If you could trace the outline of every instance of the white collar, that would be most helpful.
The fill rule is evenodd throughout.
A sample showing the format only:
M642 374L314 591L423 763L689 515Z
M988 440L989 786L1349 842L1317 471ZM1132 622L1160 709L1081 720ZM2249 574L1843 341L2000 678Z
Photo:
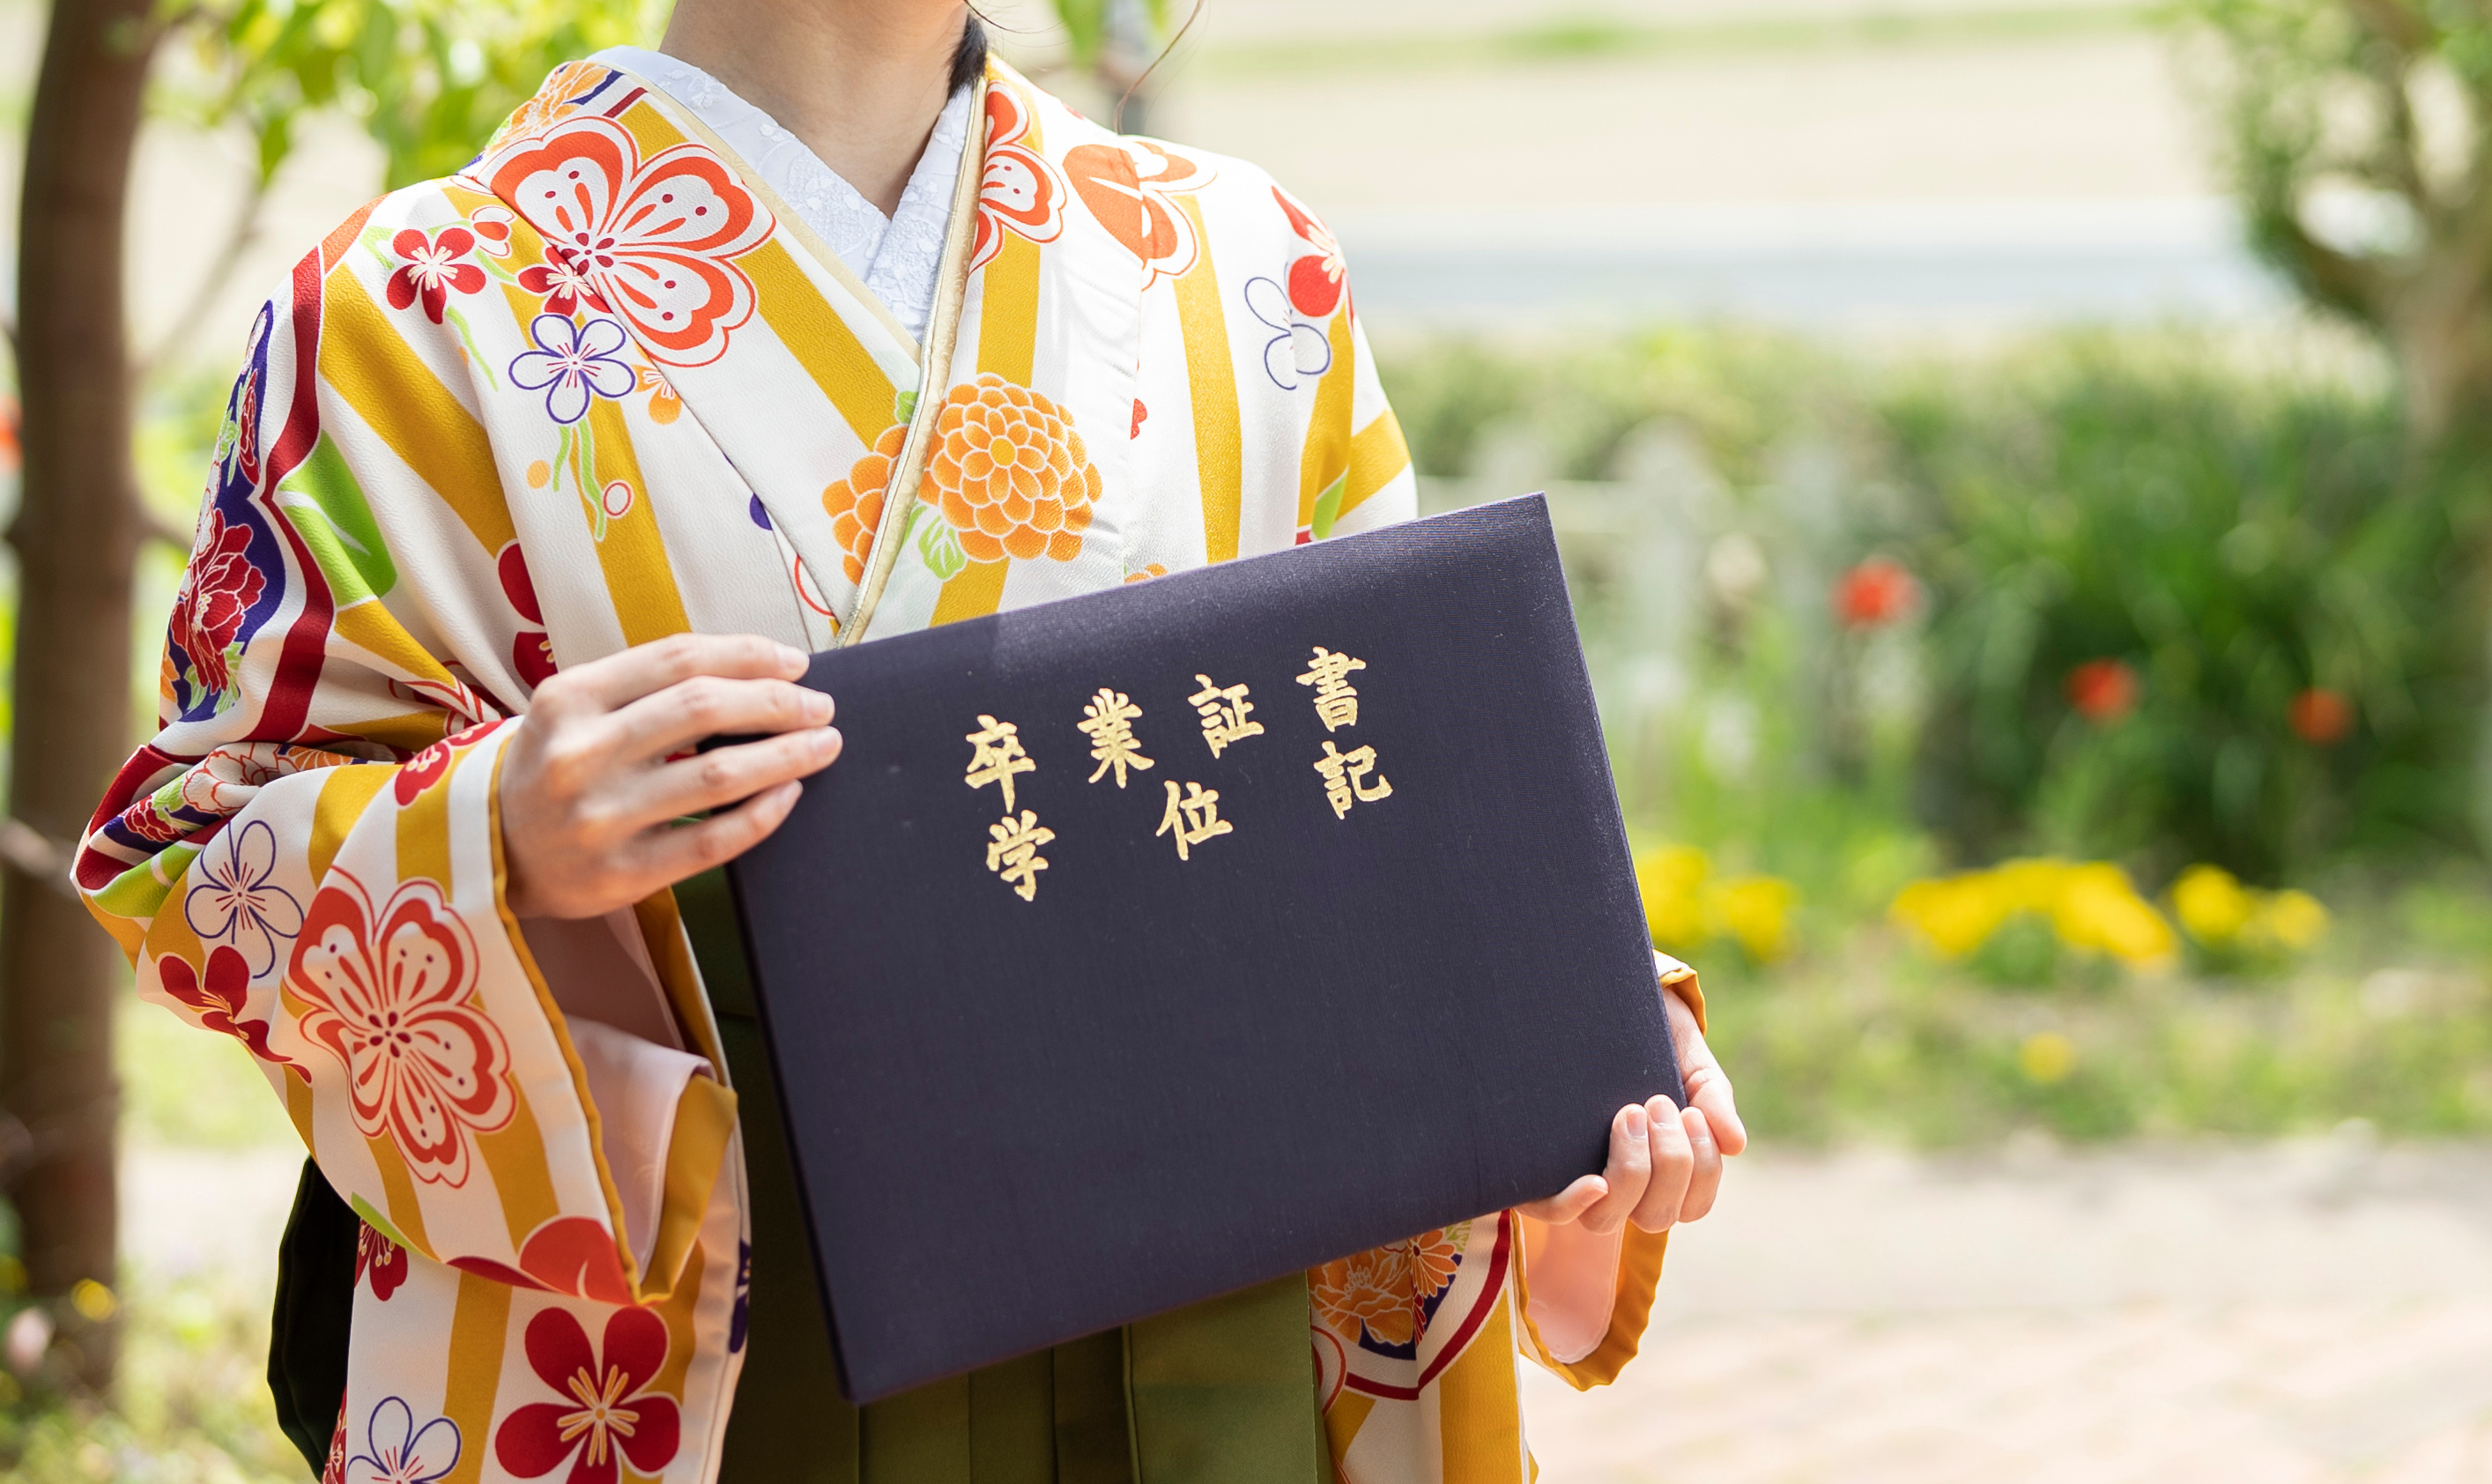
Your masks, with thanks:
M680 59L637 46L613 46L596 53L590 61L625 70L659 87L727 143L835 252L913 336L923 337L932 308L954 190L966 142L971 88L957 90L945 104L892 218L882 213L787 130L707 73Z

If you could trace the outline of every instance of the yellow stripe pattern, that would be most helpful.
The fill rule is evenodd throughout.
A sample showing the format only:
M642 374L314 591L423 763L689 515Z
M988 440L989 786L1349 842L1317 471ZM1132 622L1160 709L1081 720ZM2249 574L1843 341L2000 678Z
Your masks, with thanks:
M1207 562L1234 559L1239 548L1243 494L1242 441L1235 360L1226 325L1210 243L1199 202L1189 194L1179 201L1192 224L1200 248L1195 265L1175 281L1174 287L1185 351Z

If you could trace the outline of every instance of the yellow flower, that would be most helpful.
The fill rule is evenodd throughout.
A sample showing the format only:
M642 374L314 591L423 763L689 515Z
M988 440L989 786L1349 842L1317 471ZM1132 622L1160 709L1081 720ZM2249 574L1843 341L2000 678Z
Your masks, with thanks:
M1705 918L1737 940L1753 959L1771 964L1789 953L1789 915L1796 891L1790 882L1766 876L1727 880L1706 894Z
M1941 957L1957 958L1977 950L2013 916L2027 912L2046 919L2061 941L2072 948L2109 954L2135 967L2168 959L2175 946L2172 932L2159 913L2138 895L2123 872L2108 862L2073 863L2054 857L2012 860L1991 870L1914 882L1899 894L1889 912L1893 920L1918 933Z
M1702 892L1712 867L1704 850L1682 845L1649 849L1635 857L1635 869L1650 931L1655 942L1666 947L1699 947L1706 935Z
M2107 953L2135 968L2168 960L2178 946L2168 923L2135 890L2124 873L2112 864L2098 862L2068 868L2063 875L2052 914L2056 934L2069 946Z
M2076 1059L2076 1049L2067 1037L2056 1031L2042 1031L2027 1036L2019 1047L2017 1063L2025 1076L2036 1084L2048 1085L2062 1082L2073 1071Z
M2186 869L2172 887L2173 907L2190 936L2205 945L2217 946L2235 941L2250 923L2258 905L2253 896L2229 873L2211 864L2199 864Z
M2267 895L2245 932L2251 936L2268 940L2293 952L2307 951L2324 936L2329 925L2329 914L2324 905L2309 894L2297 890L2285 890Z
M1958 958L1976 950L2005 920L2013 908L1993 873L1973 873L1951 877L1915 881L1907 886L1893 904L1890 914L1898 923L1917 931L1942 957Z

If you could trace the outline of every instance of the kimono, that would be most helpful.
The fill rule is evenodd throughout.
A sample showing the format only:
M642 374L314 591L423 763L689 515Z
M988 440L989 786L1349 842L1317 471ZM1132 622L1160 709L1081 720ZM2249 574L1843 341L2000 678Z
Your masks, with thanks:
M93 912L132 957L142 995L249 1050L327 1180L362 1221L346 1385L328 1477L439 1481L714 1478L745 1349L751 1229L737 1098L672 893L590 924L520 923L505 902L495 769L535 687L557 669L683 631L761 633L814 651L1382 525L1414 513L1409 454L1376 378L1334 240L1311 212L1250 164L1104 130L992 63L974 107L933 317L922 344L699 123L628 72L578 62L559 68L461 173L388 193L337 225L257 314L225 416L160 668L161 732L121 770L82 840L74 876ZM1502 1212L1328 1264L1307 1275L1309 1373L1332 1470L1360 1484L1519 1483L1532 1474L1516 1400L1519 1352L1583 1386L1610 1380L1633 1352L1650 1304L1664 1241L1631 1230L1615 1251L1615 1300L1545 1344L1519 1217ZM1148 1484L1221 1477L1217 1459L1154 1459L1135 1445Z

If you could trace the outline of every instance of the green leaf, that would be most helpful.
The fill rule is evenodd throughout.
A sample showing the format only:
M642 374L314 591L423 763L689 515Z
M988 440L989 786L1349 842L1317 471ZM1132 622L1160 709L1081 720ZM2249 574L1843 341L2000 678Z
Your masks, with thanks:
M928 568L941 580L948 581L967 565L967 560L950 524L946 521L929 520L927 529L918 538L918 549Z

